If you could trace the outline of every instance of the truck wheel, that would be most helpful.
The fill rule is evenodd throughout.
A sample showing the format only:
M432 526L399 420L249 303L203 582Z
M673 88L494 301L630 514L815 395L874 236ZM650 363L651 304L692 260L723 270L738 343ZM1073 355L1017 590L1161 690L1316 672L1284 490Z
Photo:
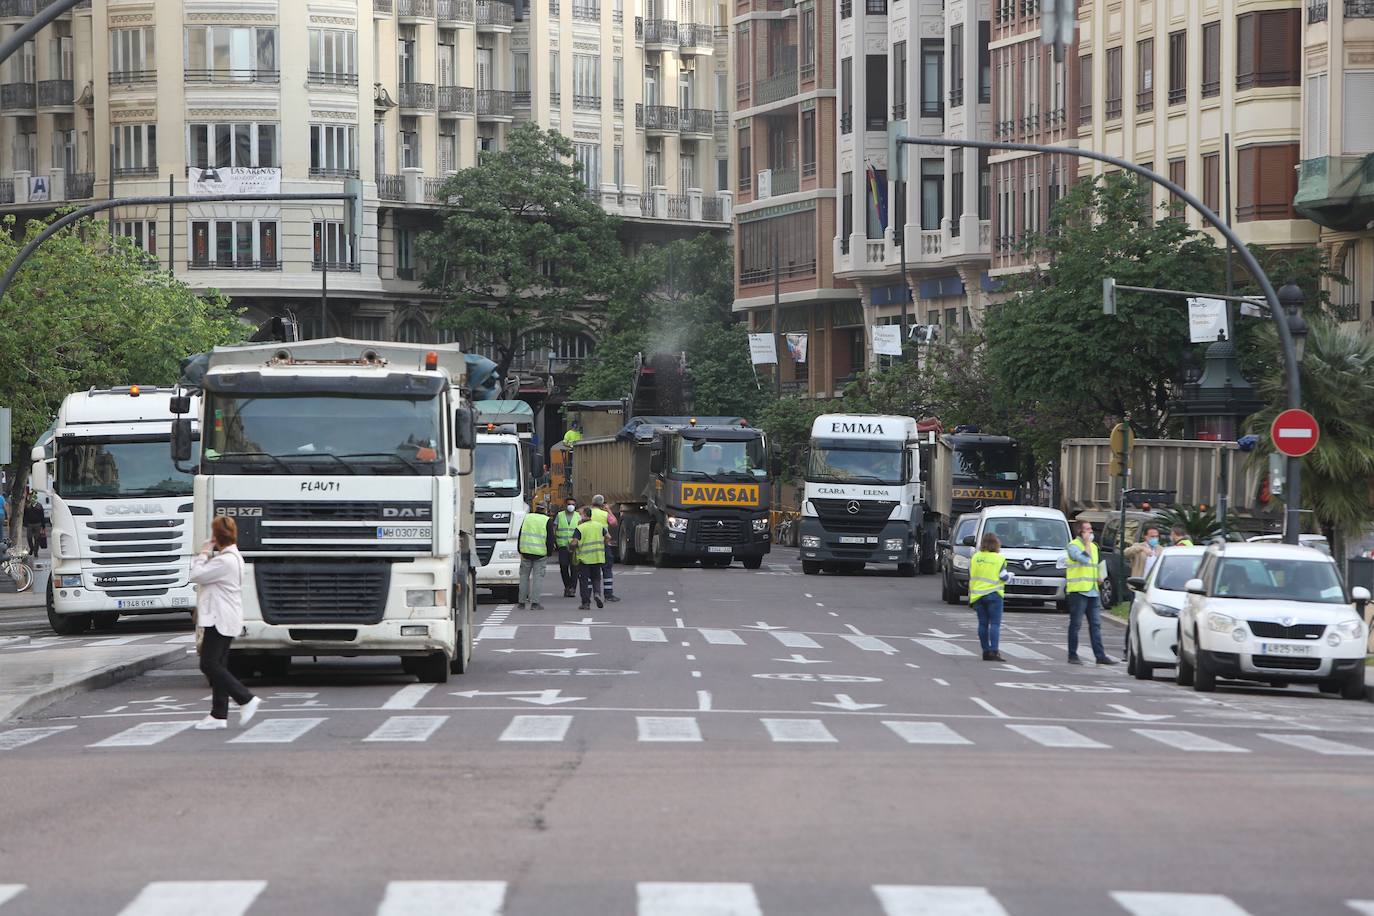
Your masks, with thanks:
M450 662L444 653L440 652L421 658L417 658L413 664L414 672L421 683L429 683L440 684L447 683L449 676Z
M47 606L47 615L50 626L57 635L66 636L81 635L91 626L92 620L91 615L80 614L72 615L58 614L55 610L55 603L50 578L48 587Z
M919 547L919 572L923 575L933 574L936 570L936 553L934 531L928 526L921 529Z
M639 558L633 549L633 533L634 523L632 518L622 518L618 529L617 542L617 551L619 562L623 565L633 565L637 563Z
M113 613L100 613L92 615L92 625L94 630L109 630L114 628L119 618L120 614L112 612Z
M460 675L466 673L471 666L471 660L474 632L473 627L474 619L475 583L470 577L463 602L463 607L457 622L461 628L457 656L449 662L449 670L451 674Z
M898 565L897 569L899 577L915 577L917 574L917 565L914 563L903 563Z
M742 563L745 569L750 570L757 570L761 568L763 561L762 555L757 557L750 557L742 558Z
M658 532L656 530L651 536L651 544L652 560L654 567L659 569L668 568L673 565L671 560L663 549L662 540Z
M802 563L802 568L804 575L812 576L820 574L821 569L821 564L817 562L804 560Z

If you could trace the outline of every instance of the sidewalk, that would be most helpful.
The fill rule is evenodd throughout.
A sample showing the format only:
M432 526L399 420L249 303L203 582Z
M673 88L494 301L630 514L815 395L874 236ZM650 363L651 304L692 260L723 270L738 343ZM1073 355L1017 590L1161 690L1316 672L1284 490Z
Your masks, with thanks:
M151 646L87 646L68 648L59 647L5 652L0 663L0 725L10 719L31 714L51 704L76 694L100 689L186 657L188 645L160 645Z

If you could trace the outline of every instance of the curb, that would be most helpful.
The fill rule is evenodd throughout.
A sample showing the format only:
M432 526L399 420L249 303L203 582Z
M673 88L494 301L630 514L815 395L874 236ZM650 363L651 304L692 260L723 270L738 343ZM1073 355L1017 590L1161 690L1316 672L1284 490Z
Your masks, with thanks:
M9 636L7 637L0 637L0 648L4 648L27 645L30 641L30 636Z
M98 690L137 676L151 669L161 667L186 657L186 646L177 646L133 661L115 664L92 672L74 681L34 692L7 713L0 715L0 724L35 712L64 699L83 693Z

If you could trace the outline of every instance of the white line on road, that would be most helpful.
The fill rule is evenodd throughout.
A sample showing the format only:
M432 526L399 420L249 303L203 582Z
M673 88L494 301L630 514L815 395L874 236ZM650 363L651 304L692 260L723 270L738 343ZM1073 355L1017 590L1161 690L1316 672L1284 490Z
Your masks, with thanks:
M710 711L712 708L712 696L710 691L702 690L696 691L698 700L698 709L701 711Z
M1356 756L1367 756L1374 755L1374 750L1305 734L1262 734L1258 736L1269 740L1325 755ZM1374 910L1370 910L1372 916L1374 916ZM4 737L0 736L0 742Z
M820 719L785 719L765 718L761 720L774 742L836 742L837 740L829 731Z
M565 737L573 720L571 715L516 715L511 721L498 740L502 741L531 742L561 742Z
M1116 902L1134 916L1249 916L1245 911L1224 895L1145 892L1117 892L1111 894Z
M771 631L770 634L785 646L795 648L820 648L820 644L804 634L786 631Z
M293 742L326 720L322 718L299 718L297 719L268 719L232 739L228 743L247 744L277 744Z
M196 638L194 634L186 634L166 640L166 644L190 644L194 643Z
M578 625L566 626L560 625L555 627L554 638L557 640L590 640L590 627Z
M448 720L449 716L394 716L389 718L364 739L365 742L425 742Z
M680 629L685 628L684 620L680 617L674 617L675 621L676 627Z
M982 887L876 885L872 888L887 916L1007 916L1007 911Z
M132 902L121 911L120 916L183 916L193 912L199 916L239 916L247 910L266 886L265 881L170 881L148 883Z
M943 723L937 722L922 722L888 721L881 723L910 744L969 745L973 743L960 735Z
M689 641L684 641L681 643L682 647L690 647L690 644L691 645Z
M1147 729L1137 728L1131 730L1142 736L1180 750L1195 752L1248 753L1248 749L1225 743L1209 737L1185 730L1159 729Z
M1374 900L1346 900L1347 906L1364 916L1374 916Z
M865 635L862 631L855 626L851 624L847 624L846 626L853 634L861 636Z
M698 630L707 643L721 645L745 645L744 641L734 630L722 629L703 629Z
M913 641L939 654L951 656L971 656L975 653L957 644L952 643L940 638L925 639L921 638L913 638Z
M87 647L106 647L121 646L130 644L146 638L148 634L139 634L135 635L116 637L106 637L94 638L87 641Z
M885 654L896 654L898 650L877 637L862 635L857 636L840 634L841 638L863 650L881 652Z
M703 740L697 720L693 717L664 717L636 716L638 735L638 740L642 742L699 742Z
M1034 660L1049 660L1049 657L1035 650L1016 644L1001 643L998 648L1003 654L1016 658Z
M762 912L751 884L738 883L694 883L640 882L637 886L638 916L761 916Z
M1008 728L1041 745L1053 748L1109 748L1110 746L1094 740L1063 726L1044 726L1011 724Z
M377 912L377 916L499 916L503 909L507 883L498 881L393 881L388 883L384 898Z
M9 900L13 899L25 889L25 885L15 884L0 884L0 904L3 904Z
M382 704L381 709L413 709L430 692L434 689L434 684L410 684L402 687Z
M91 745L89 747L122 747L145 746L157 744L193 726L194 721L163 721L141 723Z
M1011 718L1008 714L1004 713L982 698L972 697L971 701L984 709L993 715L999 718Z
M489 626L480 627L477 637L478 640L496 639L514 639L516 635L517 627L513 625L505 626Z
M636 627L632 626L627 628L631 641L638 642L656 642L660 643L667 642L667 638L662 629L657 627Z
M942 686L948 687L950 683L946 680L941 678L933 678L934 682Z
M839 617L838 613L831 611L826 612L831 616L834 617Z
M51 726L47 727L19 728L0 733L0 752L28 745L61 732L75 728L75 726Z

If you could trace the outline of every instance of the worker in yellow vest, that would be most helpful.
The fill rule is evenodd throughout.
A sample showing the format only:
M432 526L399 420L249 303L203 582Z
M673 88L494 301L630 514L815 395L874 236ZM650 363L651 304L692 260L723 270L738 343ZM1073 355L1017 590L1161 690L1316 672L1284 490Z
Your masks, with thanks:
M1009 577L1006 566L1006 559L1000 553L1000 541L996 535L989 532L982 537L978 551L971 557L969 569L969 601L976 613L978 621L978 632L983 661L1005 661L998 651L1006 581Z
M1067 637L1068 663L1075 665L1083 664L1078 655L1078 636L1085 615L1088 621L1091 645L1097 665L1117 665L1118 661L1106 654L1101 635L1101 602L1099 588L1101 584L1100 559L1091 523L1083 522L1080 527L1080 535L1067 546L1066 593L1070 614Z
M1189 537L1184 527L1176 525L1171 528L1171 541L1173 546L1194 546L1194 542Z
M577 575L573 561L573 551L570 544L574 532L581 519L575 499L570 497L565 501L564 508L555 517L555 541L558 553L560 572L564 589L563 596L567 598L574 596L577 583Z
M543 610L539 600L542 595L542 587L548 556L552 549L556 549L556 527L553 520L547 514L547 507L543 503L531 506L522 523L518 543L518 551L520 555L518 603L521 610Z
M606 526L608 532L619 523L617 519L607 506L604 495L597 494L592 498L592 517ZM621 601L614 593L613 556L611 551L608 547L602 573L602 584L606 603L613 603ZM614 544L614 538L607 543Z
M598 608L604 607L603 598L602 574L607 548L610 541L609 531L605 524L593 517L592 507L588 506L581 510L583 520L573 533L570 544L575 550L579 575L580 595L581 601L579 609L590 610L590 601L594 598Z

